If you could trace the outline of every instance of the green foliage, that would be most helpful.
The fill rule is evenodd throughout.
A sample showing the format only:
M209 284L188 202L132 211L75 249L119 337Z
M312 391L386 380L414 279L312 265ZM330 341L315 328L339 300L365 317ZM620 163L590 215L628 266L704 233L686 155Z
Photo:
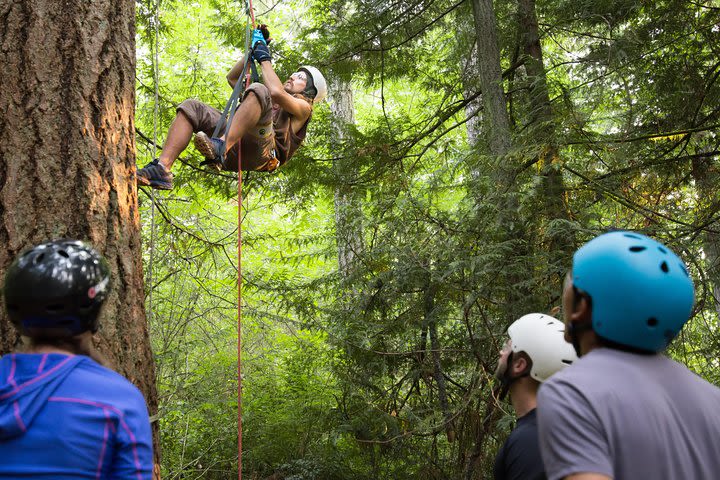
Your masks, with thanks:
M719 384L718 286L720 282L720 204L716 196L720 65L717 60L719 11L702 2L620 0L543 2L538 11L544 68L534 75L519 39L524 31L514 2L495 2L512 144L509 155L496 159L471 116L482 116L480 88L469 57L477 38L470 4L449 1L388 3L320 0L254 5L262 22L271 24L276 69L283 77L305 62L319 65L334 86L343 81L353 87L355 124L342 123L336 96L315 109L306 144L278 174L248 173L243 177L243 474L248 478L327 479L464 478L474 450L480 447L473 478L486 477L513 418L491 395L491 375L506 326L520 313L549 310L559 304L560 283L570 264L569 251L609 227L640 229L671 245L687 261L698 288L695 315L669 353L709 380ZM174 169L176 188L171 193L155 195L155 228L151 221L150 192L141 192L144 244L152 338L157 360L164 474L169 478L229 478L236 475L237 361L236 343L237 183L235 175L207 173L197 167L201 156L190 146ZM195 96L220 109L229 94L224 75L243 51L246 20L239 2L161 3L158 124L160 144L179 102ZM152 4L138 3L137 154L142 163L152 158L154 99L154 29ZM481 420L498 407L506 411L487 426ZM512 182L499 182L508 171Z

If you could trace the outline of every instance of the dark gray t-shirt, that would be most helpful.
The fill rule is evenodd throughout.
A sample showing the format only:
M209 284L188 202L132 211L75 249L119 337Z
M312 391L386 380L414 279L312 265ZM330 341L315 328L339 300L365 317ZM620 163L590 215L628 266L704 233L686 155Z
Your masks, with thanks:
M662 355L645 356L601 347L592 351L570 366L557 373L541 386L538 397L538 418L541 453L549 480L560 479L575 473L599 473L618 480L628 479L643 480L720 479L720 390L679 364Z

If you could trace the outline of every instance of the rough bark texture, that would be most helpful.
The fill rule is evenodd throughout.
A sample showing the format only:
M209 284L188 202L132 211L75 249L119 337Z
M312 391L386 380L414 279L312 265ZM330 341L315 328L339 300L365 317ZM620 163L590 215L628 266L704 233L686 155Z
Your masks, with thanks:
M334 164L334 171L339 180L336 187L334 196L336 237L339 268L344 279L351 274L356 257L361 254L363 249L362 198L357 183L359 171L353 157L349 155L344 146L347 139L347 129L355 124L353 101L353 95L350 83L337 77L332 83L329 95L330 107L334 117L333 126L335 130L335 155L337 159Z
M101 316L101 328L95 344L117 370L138 386L145 395L152 413L156 412L157 400L154 365L145 318L139 218L134 174L135 160L134 130L135 6L133 0L68 0L61 2L42 0L25 0L0 3L0 65L2 69L2 86L0 93L0 272L2 276L12 259L27 247L49 239L77 238L89 241L108 259L112 269L113 289ZM0 315L0 353L8 352L18 344L18 336L2 311Z

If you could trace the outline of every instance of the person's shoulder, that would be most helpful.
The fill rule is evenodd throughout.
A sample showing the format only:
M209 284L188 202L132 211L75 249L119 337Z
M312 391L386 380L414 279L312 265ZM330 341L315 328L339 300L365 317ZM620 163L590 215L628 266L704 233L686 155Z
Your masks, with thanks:
M117 372L98 363L88 357L83 357L76 370L78 376L87 386L89 390L103 397L107 397L111 399L134 398L144 398L138 388L126 378Z
M672 377L673 382L685 384L689 388L699 390L720 399L720 387L707 380L684 364L679 362L664 355L660 355L660 361L664 366L667 372L667 378Z
M571 400L574 402L585 401L589 401L589 397L593 395L593 391L597 385L597 378L598 372L603 370L602 365L598 365L597 359L587 358L583 357L572 365L554 374L546 381L541 384L538 393L538 407L540 411L547 410L542 406L562 404Z
M536 418L534 418L529 421L519 422L509 435L507 441L508 444L514 446L526 446L529 444L537 444L538 428Z

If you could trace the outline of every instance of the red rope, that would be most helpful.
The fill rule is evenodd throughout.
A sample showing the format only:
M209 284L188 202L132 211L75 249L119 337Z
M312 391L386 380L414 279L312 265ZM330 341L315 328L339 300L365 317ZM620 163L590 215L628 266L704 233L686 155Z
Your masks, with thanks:
M242 206L243 202L242 193L243 178L241 164L241 146L242 138L237 143L238 169L238 250L237 285L238 293L237 312L238 316L237 325L237 349L238 407L238 480L242 480L242 364L241 360L242 344ZM247 34L251 35L256 27L254 12L252 4L252 0L248 0L248 8L251 20L251 31ZM247 72L245 82L245 90L250 85L251 79L250 72ZM252 57L246 59L247 62L253 62ZM245 54L250 55L250 50Z

